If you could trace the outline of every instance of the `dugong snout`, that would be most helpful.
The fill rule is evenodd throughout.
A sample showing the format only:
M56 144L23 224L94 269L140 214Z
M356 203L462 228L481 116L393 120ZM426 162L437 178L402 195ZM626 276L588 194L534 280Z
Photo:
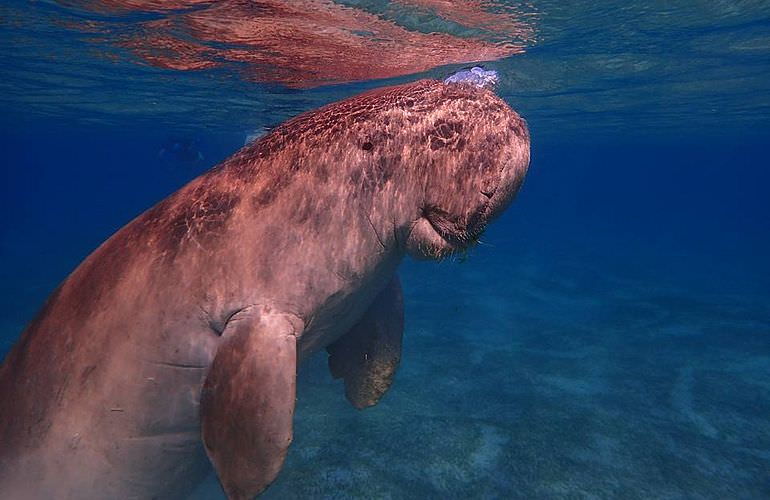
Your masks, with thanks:
M520 119L510 121L505 125L513 132L509 137L509 142L504 148L501 168L498 174L496 188L492 191L482 190L482 194L490 199L486 209L485 219L487 223L499 216L510 204L519 190L525 178L530 162L530 139L528 130L524 120Z
M492 122L487 133L498 136L504 142L496 144L489 140L492 155L498 145L504 154L499 158L501 163L499 172L494 172L482 181L481 194L489 200L469 220L482 226L498 216L510 203L521 186L529 164L530 144L529 133L525 122L514 112L501 122ZM467 85L482 89L492 90L499 84L499 74L494 70L487 70L478 66L456 72L443 80L443 84ZM483 123L488 116L480 115L479 119ZM482 111L490 111L489 106Z
M528 168L530 156L530 139L526 122L504 101L479 80L483 76L491 77L482 71L444 80L436 90L431 113L426 120L429 124L428 158L423 164L433 165L426 183L425 201L421 209L421 217L415 223L407 250L412 256L420 258L441 258L458 251L462 251L475 243L490 221L496 218L510 203L520 188Z

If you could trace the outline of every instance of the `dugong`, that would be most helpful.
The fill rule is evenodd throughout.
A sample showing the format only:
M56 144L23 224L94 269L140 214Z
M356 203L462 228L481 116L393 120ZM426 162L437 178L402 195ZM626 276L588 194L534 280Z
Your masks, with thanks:
M344 379L346 397L359 409L375 404L389 387L399 362L403 323L402 295L396 271L405 255L436 260L468 248L511 201L523 181L529 163L530 141L526 122L492 91L469 84L425 80L378 89L303 114L281 125L134 219L89 255L54 292L0 367L0 497L29 499L184 498L213 467L228 498L254 498L278 475L291 441L297 366L312 353L327 348L332 375Z

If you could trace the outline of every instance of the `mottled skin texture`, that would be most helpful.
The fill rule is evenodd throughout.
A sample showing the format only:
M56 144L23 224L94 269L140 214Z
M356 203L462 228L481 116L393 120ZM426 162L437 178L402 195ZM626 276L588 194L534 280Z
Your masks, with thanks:
M488 222L505 208L519 187L529 162L529 138L525 122L491 91L428 80L373 91L295 118L244 149L135 219L98 248L56 290L0 367L0 498L184 498L213 465L230 498L250 498L264 490L277 475L290 442L297 364L317 349L328 347L333 375L344 378L348 398L357 408L374 405L390 384L399 360L403 315L396 269L405 254L438 259L473 244Z

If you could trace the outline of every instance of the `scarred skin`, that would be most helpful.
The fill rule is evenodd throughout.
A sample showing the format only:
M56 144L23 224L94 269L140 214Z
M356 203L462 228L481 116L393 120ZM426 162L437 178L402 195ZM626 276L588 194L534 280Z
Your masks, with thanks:
M466 85L426 80L369 92L297 117L248 146L129 223L98 248L58 287L0 367L0 498L184 498L213 466L229 498L254 498L277 476L290 443L297 365L315 351L327 347L333 376L344 378L348 399L359 409L376 403L390 384L400 357L403 310L396 268L407 253L419 258L441 258L471 246L491 219L500 214L518 190L529 163L529 136L525 122L491 91Z

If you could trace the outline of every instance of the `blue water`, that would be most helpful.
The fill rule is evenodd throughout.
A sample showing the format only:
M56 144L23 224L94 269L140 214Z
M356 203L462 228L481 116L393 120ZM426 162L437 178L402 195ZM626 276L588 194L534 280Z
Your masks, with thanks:
M323 353L310 360L300 371L294 440L284 468L265 498L770 498L770 171L766 155L770 137L770 8L763 2L680 2L652 7L643 2L594 2L580 7L534 1L532 21L538 33L525 52L485 64L500 73L499 93L528 120L533 139L531 169L517 201L489 229L469 258L436 263L406 261L401 270L407 311L403 358L394 385L378 406L358 412L345 401L342 385L328 374ZM54 21L101 17L64 4L11 2L0 8L2 171L0 199L0 356L7 351L53 289L102 241L145 209L237 150L249 133L315 107L383 84L447 75L462 65L441 66L417 75L299 88L249 80L228 66L206 71L165 70L128 57L103 57L115 46ZM181 140L196 152L193 159L159 154ZM193 498L223 498L213 477L203 483ZM381 2L343 2L375 10Z

